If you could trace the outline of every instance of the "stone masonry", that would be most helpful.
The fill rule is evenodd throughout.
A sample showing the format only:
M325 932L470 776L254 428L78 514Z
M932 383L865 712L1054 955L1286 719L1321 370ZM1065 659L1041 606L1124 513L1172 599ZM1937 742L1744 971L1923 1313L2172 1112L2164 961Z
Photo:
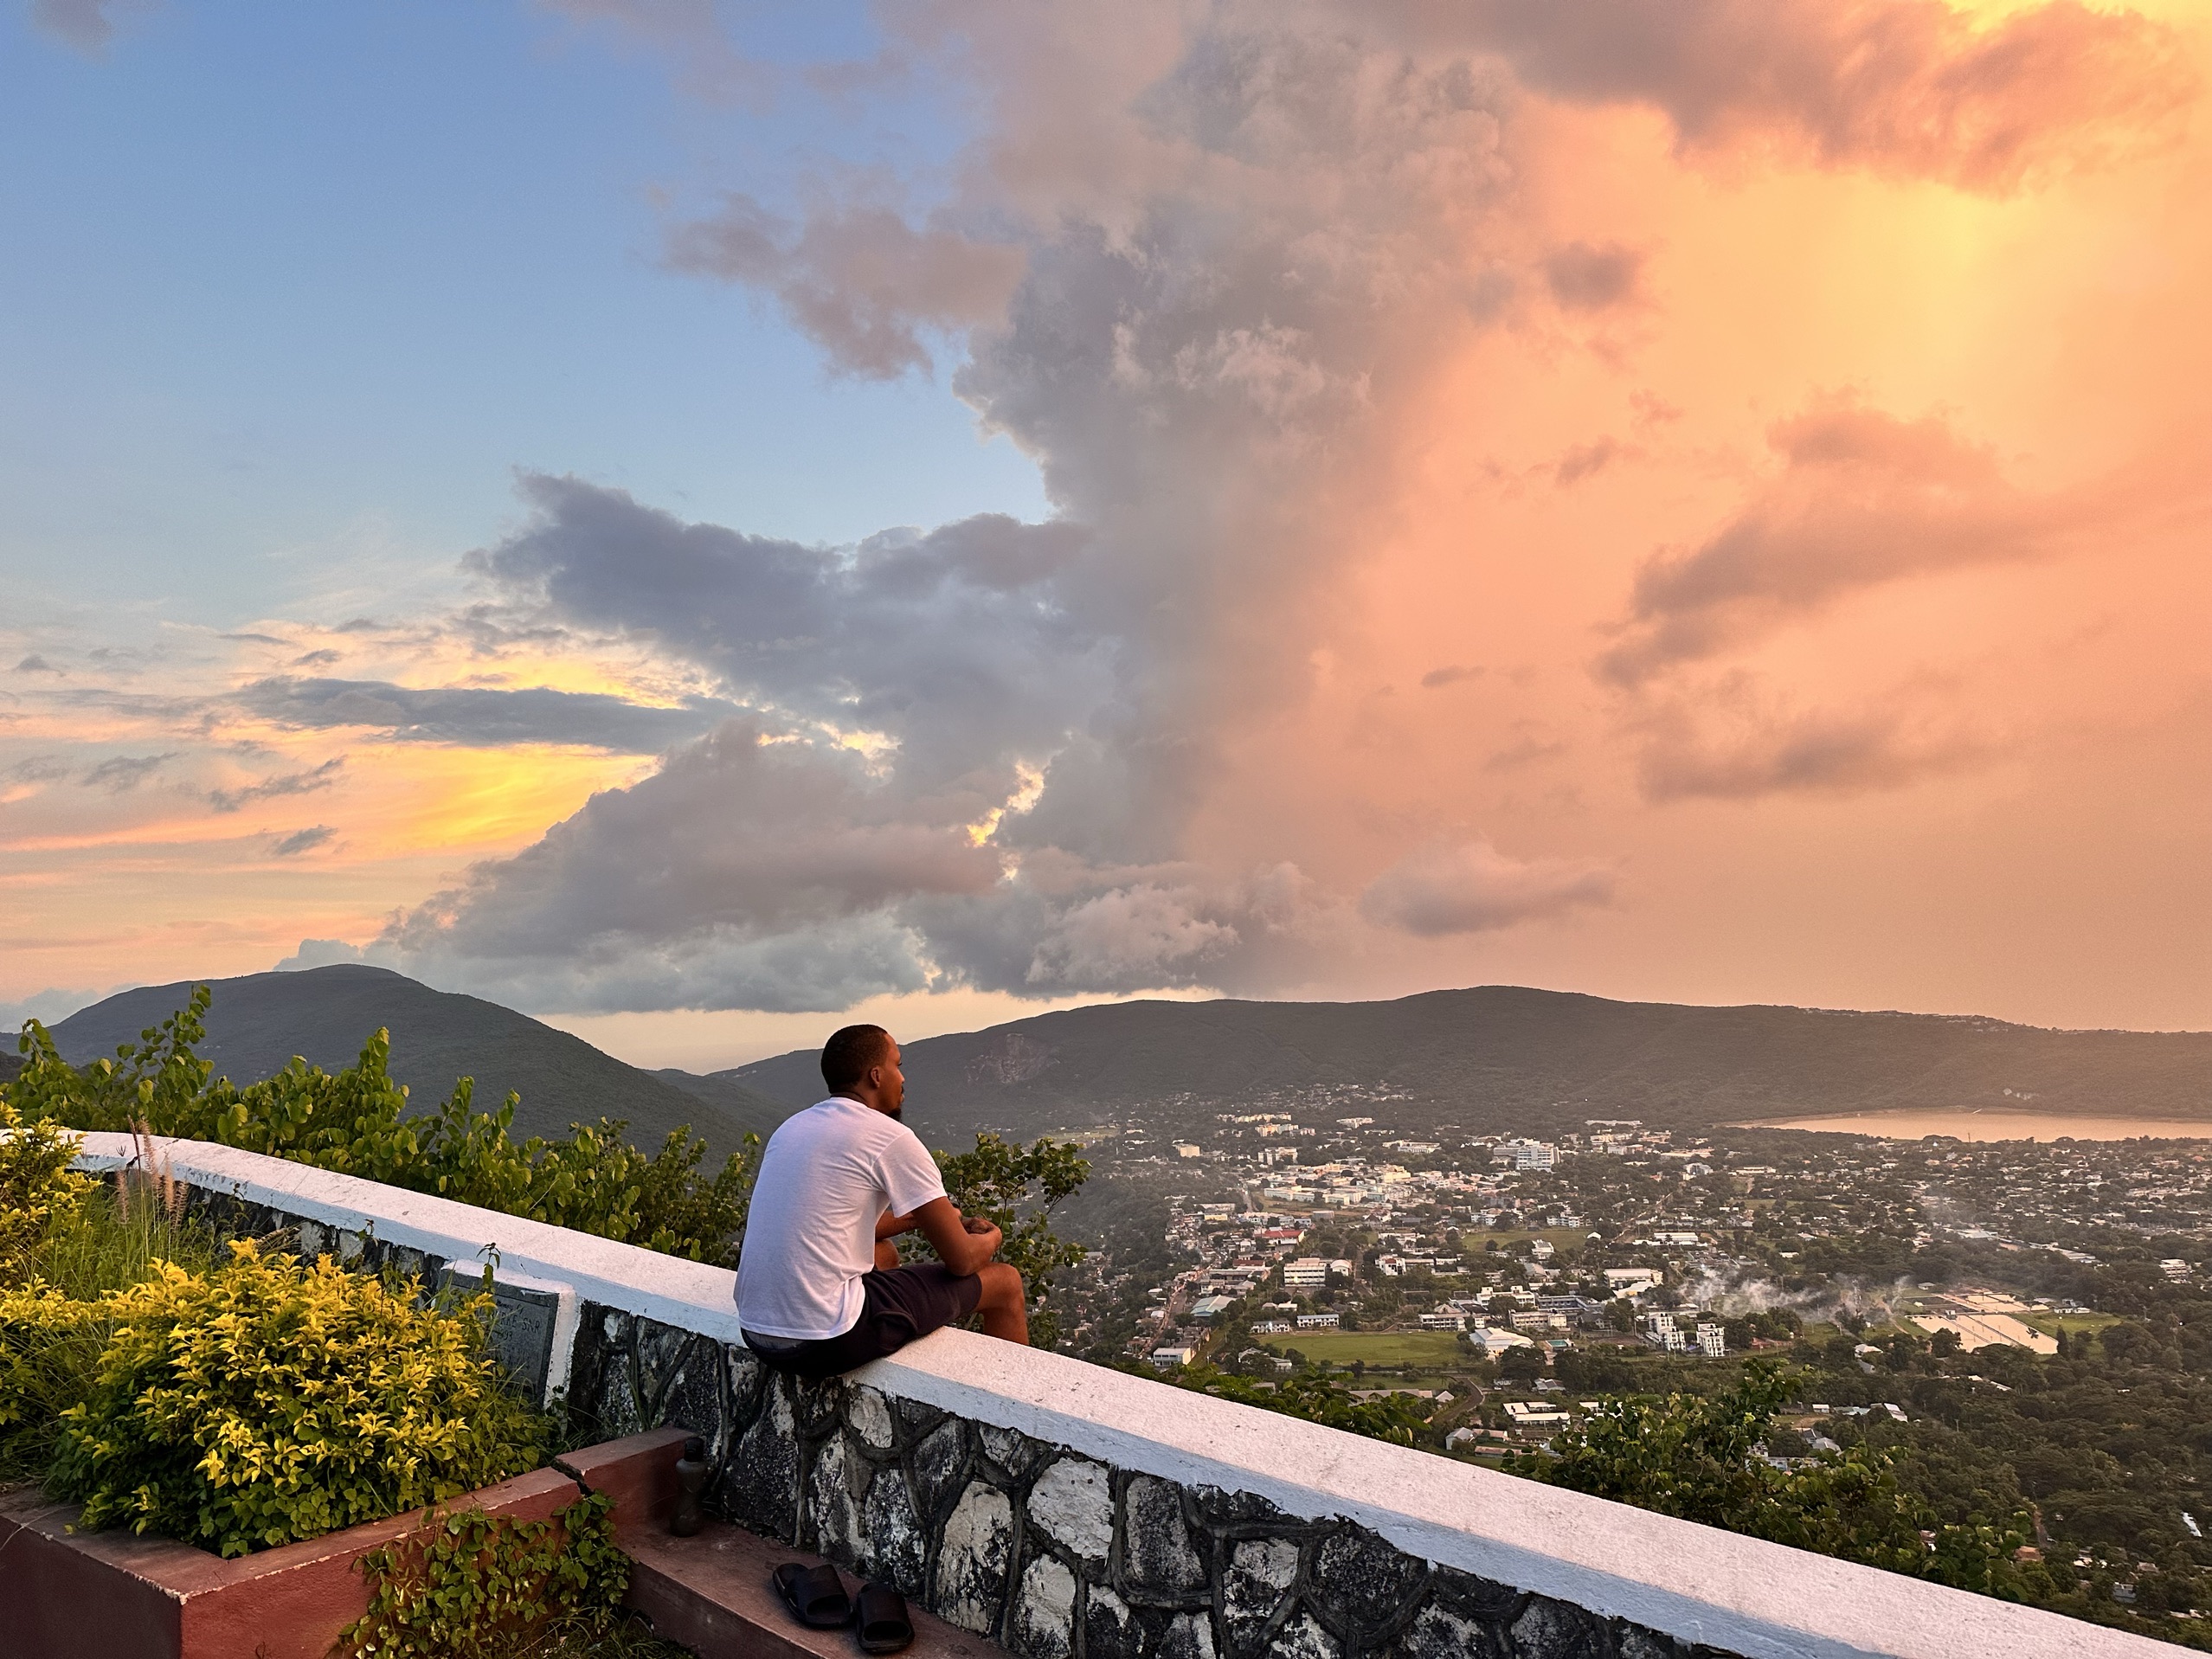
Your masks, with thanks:
M1655 1631L1414 1558L1346 1518L1301 1519L1250 1495L1186 1487L844 1380L805 1386L768 1372L744 1349L588 1302L582 1309L569 1404L608 1437L677 1424L702 1434L717 1468L712 1506L730 1519L888 1582L950 1622L993 1638L1027 1659L1723 1659L1718 1649L1689 1647Z

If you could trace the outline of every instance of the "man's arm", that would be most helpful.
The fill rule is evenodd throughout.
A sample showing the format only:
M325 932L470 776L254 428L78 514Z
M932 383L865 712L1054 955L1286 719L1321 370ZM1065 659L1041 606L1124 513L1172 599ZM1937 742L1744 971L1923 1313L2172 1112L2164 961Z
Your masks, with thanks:
M974 1274L988 1263L1004 1241L999 1227L979 1218L964 1218L948 1198L939 1197L918 1207L907 1220L921 1231L944 1264L955 1274L962 1276Z

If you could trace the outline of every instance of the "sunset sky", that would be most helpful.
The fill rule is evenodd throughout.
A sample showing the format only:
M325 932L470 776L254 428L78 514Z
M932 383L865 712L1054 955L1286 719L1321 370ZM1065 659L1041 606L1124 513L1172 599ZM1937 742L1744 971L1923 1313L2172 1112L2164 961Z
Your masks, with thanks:
M2066 1027L2212 1028L2212 0L2120 7L1887 0L1412 0L754 5L661 0L214 6L194 0L31 0L0 20L0 1019L53 1018L125 985L365 960L544 1016L636 1062L710 1068L809 1042L852 1007L911 1036L1127 994L1364 997L1505 981L1634 999L1968 1012Z

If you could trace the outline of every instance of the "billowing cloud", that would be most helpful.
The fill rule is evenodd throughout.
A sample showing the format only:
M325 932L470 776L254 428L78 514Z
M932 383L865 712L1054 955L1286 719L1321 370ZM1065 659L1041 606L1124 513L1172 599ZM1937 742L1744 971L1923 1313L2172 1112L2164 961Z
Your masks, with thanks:
M1663 108L1688 148L1779 144L1816 161L1996 190L2156 139L2189 87L2161 29L2061 3L1974 29L1932 0L1849 6L1701 0L1664 18L1619 0L1083 13L955 3L885 14L901 48L976 75L982 125L927 211L908 211L880 176L781 212L734 192L669 232L671 264L770 299L846 373L891 378L956 353L955 392L1037 461L1057 517L1039 525L987 517L826 549L686 521L577 478L527 477L528 523L470 563L492 595L472 624L499 640L576 633L632 641L743 711L631 788L605 791L519 856L491 861L398 920L372 948L381 960L542 1006L833 1007L882 990L959 984L1038 996L1198 984L1266 990L1365 926L1430 938L1542 923L1613 898L1610 865L1507 856L1482 839L1430 845L1343 897L1287 864L1193 851L1232 743L1308 698L1341 593L1376 533L1373 485L1397 430L1456 350L1513 318L1649 306L1638 241L1530 234L1513 145L1526 95ZM1777 426L1778 475L1705 544L1649 562L1603 672L1633 689L1862 588L1924 570L2036 556L2054 518L1951 428L1836 404ZM1653 796L1847 785L1894 765L1897 741L1806 729L1728 748L1650 738L1643 787ZM277 681L248 692L293 721L370 708L395 734L480 717L454 692L402 700L359 682ZM1571 447L1543 470L1570 487L1633 452L1608 436ZM1474 766L1502 774L1564 751L1559 739L1529 733ZM649 8L632 21L663 45L698 23L691 12ZM1630 405L1646 428L1680 414L1643 391ZM1450 666L1423 678L1431 689L1474 678Z
M899 214L883 207L832 207L794 226L777 218L749 196L732 194L713 216L680 226L670 236L667 254L674 267L754 286L774 295L788 319L849 373L887 379L932 364L923 333L961 331L998 318L1020 275L1024 255L1017 247L975 241L948 228L913 229Z
M298 730L366 729L383 731L395 740L487 747L528 743L570 744L631 754L656 754L699 736L740 710L730 702L695 697L678 707L653 706L605 693L571 692L550 688L408 687L385 682L276 677L249 683L235 697L241 708L273 723Z
M982 427L1034 460L1053 516L1036 524L991 514L825 547L689 519L579 477L524 476L521 525L466 561L476 601L457 616L311 629L265 620L233 639L250 663L164 717L237 738L189 788L222 813L325 788L346 762L312 750L337 732L361 759L327 825L252 836L255 858L374 846L357 807L369 772L455 763L438 749L549 745L659 758L650 773L608 766L359 944L308 941L290 966L357 955L539 1009L836 1008L872 994L961 986L1035 998L1196 986L1267 993L1370 948L1555 923L1616 898L1612 862L1510 856L1477 838L1404 849L1436 822L1485 822L1517 849L1612 782L1547 762L1600 754L1591 723L1618 720L1647 801L1884 788L1969 762L1979 749L1907 708L1721 716L1693 678L1853 595L1928 573L2043 559L2099 521L2111 494L2028 491L1960 426L1823 402L1772 428L1772 469L1715 528L1644 564L1599 666L1613 714L1540 705L1534 640L1476 611L1371 675L1388 646L1360 638L1363 576L1427 533L1401 522L1409 473L1469 478L1461 556L1497 570L1495 604L1527 602L1494 539L1551 555L1538 516L1573 512L1596 543L1611 508L1693 443L1721 454L1701 386L1631 387L1633 344L1581 332L1659 329L1694 268L1671 262L1672 234L1564 191L1540 146L1585 106L1659 109L1693 160L1760 157L2002 193L2163 141L2191 87L2166 29L2061 1L1974 23L1933 0L1690 0L1662 14L1628 0L1036 7L948 0L883 8L884 75L903 63L965 77L966 147L906 177L833 158L796 186L759 177L670 210L665 262L773 305L841 373L887 379L942 366ZM568 19L649 43L695 91L751 97L770 84L705 0L548 0ZM1492 368L1508 402L1527 352L1587 355L1556 381L1564 403L1587 366L1607 402L1531 414L1521 449L1450 432ZM1328 705L1419 681L1360 730L1394 799L1302 822L1356 764L1313 744ZM1450 740L1394 749L1413 704ZM514 688L566 652L596 668ZM1529 518L1501 531L1484 479Z
M1414 852L1377 878L1360 897L1360 912L1373 923L1426 937L1496 930L1536 919L1553 917L1577 908L1611 903L1617 879L1610 867L1591 862L1542 858L1521 862L1501 853L1486 839L1440 840Z
M1986 22L1943 0L1685 0L1660 8L1625 0L1400 0L1374 10L1421 45L1500 52L1527 88L1575 103L1643 103L1664 111L1688 150L1754 144L1802 155L1821 165L1943 180L1979 190L2005 191L2038 173L2095 166L2176 136L2197 82L2177 32L2133 12L2095 10L2071 0L2025 7Z

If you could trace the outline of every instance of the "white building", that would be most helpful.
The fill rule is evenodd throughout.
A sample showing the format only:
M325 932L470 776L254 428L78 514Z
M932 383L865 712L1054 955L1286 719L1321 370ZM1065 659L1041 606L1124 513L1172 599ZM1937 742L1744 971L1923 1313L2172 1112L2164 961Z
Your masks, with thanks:
M1724 1327L1720 1324L1708 1321L1697 1325L1696 1338L1699 1348L1705 1356L1716 1359L1724 1357L1727 1352Z
M1500 1144L1498 1154L1509 1158L1516 1169L1524 1171L1552 1169L1556 1164L1555 1148L1547 1144L1533 1141L1508 1141Z
M1542 1402L1513 1400L1505 1403L1505 1411L1516 1427L1548 1427L1563 1425L1570 1422L1570 1414L1566 1409Z
M1339 1328L1340 1316L1334 1313L1321 1314L1302 1314L1296 1316L1296 1323L1300 1330L1332 1330Z
M1284 1285L1290 1287L1319 1287L1326 1284L1330 1265L1324 1258L1302 1257L1285 1264L1283 1270Z
M1476 1334L1476 1340L1482 1347L1487 1358L1496 1359L1510 1348L1534 1346L1530 1339L1508 1330L1488 1328Z
M1181 1345L1159 1347L1150 1351L1149 1360L1155 1367L1165 1370L1186 1366L1197 1358L1199 1350L1195 1346Z

